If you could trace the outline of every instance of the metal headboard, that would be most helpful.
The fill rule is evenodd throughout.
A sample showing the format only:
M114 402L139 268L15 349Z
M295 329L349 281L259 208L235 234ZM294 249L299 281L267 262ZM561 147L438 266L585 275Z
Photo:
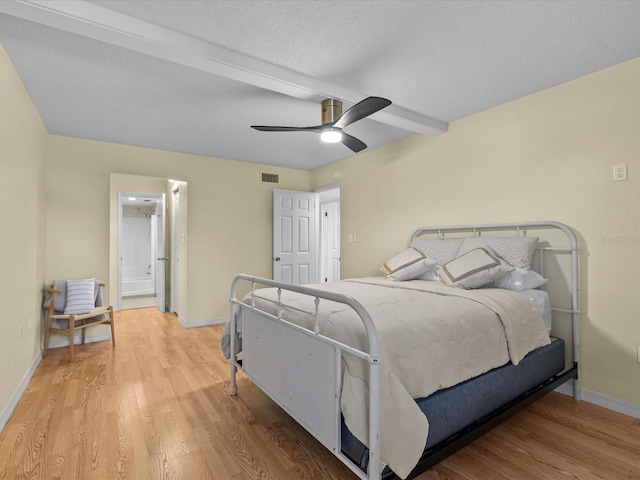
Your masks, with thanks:
M545 260L552 255L570 255L570 265L567 289L570 297L570 304L568 308L553 305L555 298L551 298L553 312L571 314L571 333L572 357L574 365L580 365L580 321L579 298L579 247L576 234L570 227L562 223L553 221L537 221L535 222L442 226L430 226L420 227L413 231L408 240L409 246L415 238L426 235L432 238L445 239L478 236L535 236L539 238L534 261L536 265L531 267L542 275L553 272L552 268L545 269ZM579 376L573 380L573 396L580 401L581 393L580 381ZM557 235L560 231L565 235ZM564 338L565 342L570 339Z

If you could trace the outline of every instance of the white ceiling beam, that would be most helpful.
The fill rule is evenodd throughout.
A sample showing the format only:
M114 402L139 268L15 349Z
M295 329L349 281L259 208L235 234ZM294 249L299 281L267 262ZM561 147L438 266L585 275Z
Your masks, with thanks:
M301 99L318 102L325 98L334 98L354 104L363 99L366 95L327 83L273 64L143 21L85 1L63 0L53 1L31 0L0 1L0 12L27 20L86 37L220 76ZM402 108L393 104L368 118L413 132L432 136L446 133L448 123Z

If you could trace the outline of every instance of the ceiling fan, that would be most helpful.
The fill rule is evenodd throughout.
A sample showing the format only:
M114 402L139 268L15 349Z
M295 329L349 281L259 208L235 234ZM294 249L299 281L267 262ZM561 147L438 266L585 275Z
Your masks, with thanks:
M342 142L346 146L356 153L367 148L366 144L358 139L344 132L343 128L376 112L386 107L392 103L390 100L379 97L368 97L358 103L342 114L342 101L335 99L327 99L322 102L322 124L317 126L303 127L268 126L257 126L253 125L250 127L260 131L275 132L307 131L321 134L321 140L330 143Z

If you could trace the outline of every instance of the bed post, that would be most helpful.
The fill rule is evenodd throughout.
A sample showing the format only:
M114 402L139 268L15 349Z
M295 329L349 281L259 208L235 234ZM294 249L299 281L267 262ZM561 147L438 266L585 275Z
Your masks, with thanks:
M579 292L579 245L577 237L573 229L563 223L551 221L552 222L533 222L532 224L539 224L546 223L564 231L570 240L571 262L572 275L571 282L571 311L570 309L572 324L572 349L574 366L579 368L580 360L580 348L581 343L580 334L580 315ZM577 370L573 382L573 396L575 400L581 400L581 380L579 374L579 370Z
M580 364L580 348L581 343L580 336L580 316L579 293L579 269L578 246L577 238L573 230L565 226L567 232L571 239L572 245L572 250L571 254L572 258L572 323L573 345L573 359L575 366ZM573 381L573 395L575 400L581 400L581 379L580 381L579 371Z
M345 303L353 308L359 316L365 327L369 343L369 353L367 358L369 369L369 456L367 471L367 480L380 480L382 472L381 468L380 447L380 411L380 368L381 356L379 340L375 326L367 310L358 302L350 297L347 297Z
M236 319L236 313L237 309L236 304L237 299L236 298L237 285L239 278L235 277L232 283L230 297L230 313L229 326L230 352L229 356L230 364L230 377L229 394L233 396L237 394L237 385L236 378L237 368L235 363L237 359L236 330L237 332Z
M378 480L381 478L380 459L379 425L380 421L379 409L380 403L380 384L379 373L380 369L379 356L373 356L369 358L369 450L368 475L368 480Z

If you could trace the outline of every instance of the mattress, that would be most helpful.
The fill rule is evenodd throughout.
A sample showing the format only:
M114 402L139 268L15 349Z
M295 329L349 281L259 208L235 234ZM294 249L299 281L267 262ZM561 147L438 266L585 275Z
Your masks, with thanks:
M432 447L457 432L535 387L564 370L564 355L565 345L562 339L552 338L552 342L548 345L537 349L530 353L516 366L510 363L492 370L480 376L457 385L437 392L425 398L416 399L416 403L429 420L430 429L425 449ZM366 447L349 432L343 421L341 434L343 453L365 469L369 454Z
M545 326L547 333L550 334L552 327L552 313L549 295L546 291L535 289L529 289L518 292L526 297L540 310Z

